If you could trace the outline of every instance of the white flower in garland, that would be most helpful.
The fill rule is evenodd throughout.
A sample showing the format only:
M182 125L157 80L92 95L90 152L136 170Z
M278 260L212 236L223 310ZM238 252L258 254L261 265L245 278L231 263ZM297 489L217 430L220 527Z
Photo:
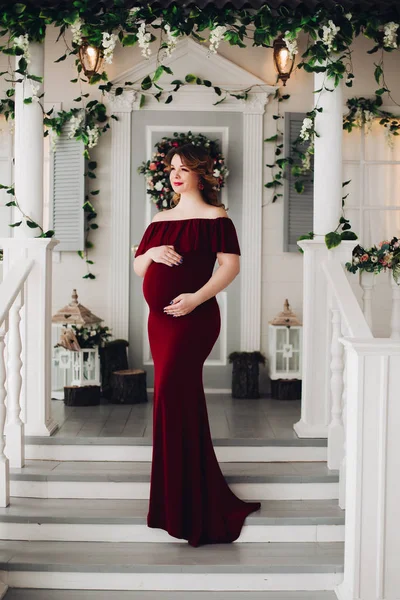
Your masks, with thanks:
M343 16L346 16L344 17L350 21L352 18L352 13L347 13Z
M88 127L87 125L86 130L89 140L88 138L88 148L92 148L97 145L100 133L99 127L95 124L93 128Z
M117 40L118 40L118 34L110 34L107 32L103 32L102 37L102 45L104 49L104 59L107 64L111 64L113 59L113 55Z
M49 131L50 149L53 152L57 151L56 150L56 144L58 136L56 131L52 128L51 127Z
M387 126L385 126L385 136L386 142L389 148L392 149L393 149L395 144L394 135L393 131Z
M294 57L298 52L298 45L297 40L296 38L292 38L290 32L286 31L282 41L284 41L289 52L290 59L293 59Z
M38 95L39 90L40 88L40 84L33 81L31 81L32 99L33 102L38 103L39 103L40 99Z
M307 141L310 139L312 130L314 126L313 119L306 117L303 121L302 127L299 135L302 140Z
M337 34L340 30L340 27L335 25L332 20L328 20L328 25L324 25L322 28L323 32L322 40L323 44L327 47L329 53L332 49L334 40Z
M158 191L162 191L164 186L163 182L161 181L157 181L154 185L154 189Z
M165 24L164 29L167 34L167 47L165 51L167 57L170 57L172 53L175 49L177 44L177 40L175 36L172 34L170 24Z
M146 31L146 24L142 23L140 26L137 34L139 47L142 49L142 56L145 58L149 58L151 54L150 44L151 34Z
M31 61L29 49L29 38L28 34L25 34L14 38L13 43L14 47L18 47L22 49L23 51L23 56L27 63L29 65Z
M126 22L128 25L132 25L134 22L135 21L137 12L139 12L140 8L141 7L134 7L129 10L129 12Z
M226 31L227 31L227 27L225 26L217 26L211 31L209 39L210 43L209 50L210 53L212 53L216 54L219 46L223 38Z
M400 25L392 21L384 25L384 38L383 43L385 47L392 48L398 48L397 39L397 31Z
M75 135L82 122L84 119L84 115L82 114L78 114L78 116L72 116L70 120L69 121L70 126L70 130L68 134L68 138L72 139Z
M366 127L367 132L370 132L372 127L373 122L375 117L374 113L368 110L364 110L364 120Z
M83 40L82 38L81 29L84 22L79 16L71 26L72 40L73 43L79 46L81 45Z

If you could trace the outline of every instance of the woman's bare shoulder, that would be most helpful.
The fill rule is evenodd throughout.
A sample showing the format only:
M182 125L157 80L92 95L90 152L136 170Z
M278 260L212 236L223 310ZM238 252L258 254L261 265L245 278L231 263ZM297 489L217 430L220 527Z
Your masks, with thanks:
M168 219L168 217L166 217L166 213L171 212L167 210L161 210L155 214L152 220L152 222L155 222Z
M229 216L225 208L216 206L215 207L211 207L208 211L207 215L208 213L209 218L227 217Z

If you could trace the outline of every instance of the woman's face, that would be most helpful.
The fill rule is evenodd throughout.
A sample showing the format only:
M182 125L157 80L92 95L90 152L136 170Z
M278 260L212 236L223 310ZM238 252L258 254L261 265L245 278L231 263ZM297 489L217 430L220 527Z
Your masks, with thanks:
M173 189L176 193L181 194L191 192L198 189L198 182L199 176L182 163L181 157L177 153L172 157L170 175L170 181Z

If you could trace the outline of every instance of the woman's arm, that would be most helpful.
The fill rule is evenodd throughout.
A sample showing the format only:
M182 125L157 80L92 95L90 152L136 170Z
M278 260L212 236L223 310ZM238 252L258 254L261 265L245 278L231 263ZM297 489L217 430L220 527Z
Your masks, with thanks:
M203 303L223 290L236 278L240 271L240 260L239 255L225 253L217 253L217 258L220 265L205 285L201 287L198 291L194 293L195 298L198 305Z
M144 277L145 274L152 261L152 259L149 255L149 250L143 254L139 256L134 258L133 268L135 273L140 277Z

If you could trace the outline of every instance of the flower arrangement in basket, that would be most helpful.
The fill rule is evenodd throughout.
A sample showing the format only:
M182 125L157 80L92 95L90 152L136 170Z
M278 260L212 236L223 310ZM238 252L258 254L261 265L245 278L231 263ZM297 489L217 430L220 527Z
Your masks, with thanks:
M77 351L81 349L99 347L103 347L112 334L108 327L97 324L88 326L84 326L71 324L64 324L65 329L62 330L60 341L54 347L63 347L69 350Z
M213 175L218 181L216 188L219 192L224 186L229 172L225 164L225 159L219 149L218 141L211 140L202 134L195 135L190 131L187 133L180 133L174 132L173 137L163 137L155 146L156 150L153 154L152 159L142 163L137 169L139 174L145 175L146 179L147 193L159 210L172 208L171 201L174 195L174 192L170 184L169 175L164 164L163 159L172 148L181 146L188 143L199 146L203 146L214 160L214 168Z
M353 249L352 256L352 262L347 262L346 265L347 270L353 273L364 271L377 274L386 269L391 269L394 279L397 283L400 276L400 241L396 236L389 240L381 241L377 246L375 245L368 249L364 249L362 246L358 245Z

